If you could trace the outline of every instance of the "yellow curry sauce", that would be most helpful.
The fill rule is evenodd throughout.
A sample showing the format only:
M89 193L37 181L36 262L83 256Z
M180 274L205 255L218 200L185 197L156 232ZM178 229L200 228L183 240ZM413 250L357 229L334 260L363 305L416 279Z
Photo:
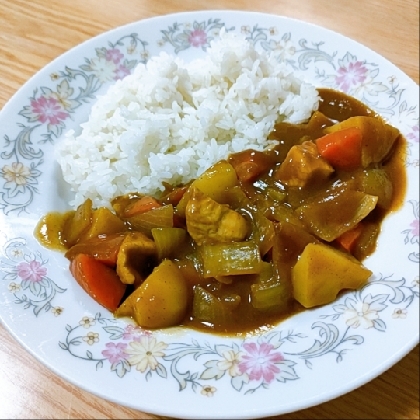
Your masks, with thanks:
M137 238L127 245L125 255L119 255L120 267L114 268L120 276L133 279L123 279L127 286L121 307L115 311L116 316L132 316L129 296L139 288L162 260L171 260L187 283L185 310L176 324L216 333L237 334L250 332L269 327L305 308L293 296L293 271L308 244L327 245L343 251L339 238L349 222L364 227L349 255L361 262L374 251L384 217L401 205L406 190L405 153L405 140L395 128L391 134L396 137L388 151L380 159L375 157L363 167L347 170L332 168L320 159L313 143L343 121L359 116L372 118L383 124L382 119L362 103L342 93L320 88L321 105L308 123L295 125L279 122L269 137L279 143L267 152L246 151L234 154L219 165L225 177L231 177L233 184L217 192L217 200L209 197L194 182L186 186L168 187L162 197L156 198L157 207L129 218L129 213L143 196L139 191L112 200L112 209L91 209L85 204L82 212L48 213L39 222L34 233L39 242L48 248L62 251L71 262L79 252L87 252L97 258L102 248L95 253L95 244L107 240L119 246L128 232L138 232ZM239 260L248 258L255 248L259 250L257 271L248 270L228 260L232 256ZM302 158L296 165L290 158L292 146L298 146ZM178 246L170 248L161 233L170 231ZM294 174L313 162L319 166L296 178ZM214 214L221 211L216 230L208 229ZM211 263L206 269L206 253L210 253L209 262L217 253L218 267ZM368 207L361 221L355 219L359 207ZM223 270L224 258L234 274ZM283 170L289 158L291 169Z

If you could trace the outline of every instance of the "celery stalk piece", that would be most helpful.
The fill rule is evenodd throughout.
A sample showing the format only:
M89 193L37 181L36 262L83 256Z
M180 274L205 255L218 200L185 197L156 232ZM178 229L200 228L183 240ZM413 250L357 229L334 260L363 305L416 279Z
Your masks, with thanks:
M199 246L199 253L202 259L205 278L214 277L235 275L244 274L256 274L260 273L262 266L262 262L259 250L259 246L253 241L247 241L243 242L237 242L208 245Z
M151 231L154 242L155 241L158 257L160 261L166 258L170 259L176 257L179 252L183 247L187 240L187 234L186 230L182 228L168 227L161 228L152 228Z
M281 279L272 263L263 262L263 268L257 279L256 283L251 285L251 303L254 308L260 310L286 310L290 299L290 290L287 279Z
M194 289L193 300L193 317L201 321L209 322L216 325L222 325L226 323L229 318L231 312L229 304L225 304L213 294L200 286L196 286Z

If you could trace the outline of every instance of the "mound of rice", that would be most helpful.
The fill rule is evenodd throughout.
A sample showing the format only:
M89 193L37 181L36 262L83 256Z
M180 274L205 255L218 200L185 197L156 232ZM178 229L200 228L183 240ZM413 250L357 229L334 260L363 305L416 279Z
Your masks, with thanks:
M221 31L220 39L213 41L204 57L186 63L178 57L163 53L136 67L132 74L112 85L105 95L98 98L91 111L88 121L81 126L82 132L76 136L74 130L68 131L56 147L56 157L65 179L76 196L70 204L76 207L89 197L95 206L109 206L109 201L116 196L135 191L157 195L164 189L162 182L173 184L185 183L195 178L214 163L234 152L252 148L261 151L271 145L267 138L277 120L299 123L308 119L313 111L318 108L319 97L315 87L299 79L272 55L258 51L242 36L236 33Z

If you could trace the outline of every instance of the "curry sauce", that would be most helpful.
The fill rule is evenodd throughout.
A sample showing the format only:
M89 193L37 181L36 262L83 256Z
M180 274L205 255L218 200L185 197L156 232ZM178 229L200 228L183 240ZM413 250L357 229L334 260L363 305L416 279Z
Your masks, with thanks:
M361 102L345 94L330 89L319 89L321 99L319 108L306 124L277 123L269 138L277 143L265 152L248 150L235 154L211 168L198 179L187 185L168 187L161 197L145 197L140 191L114 198L108 208L92 209L88 201L75 210L64 213L49 213L40 220L34 233L41 245L63 252L69 260L72 274L83 272L77 256L84 255L106 266L106 275L124 284L117 307L107 307L118 317L132 316L143 328L158 328L180 325L221 334L240 334L266 329L297 312L325 303L311 295L311 278L300 278L311 258L308 254L312 248L323 254L324 250L350 266L362 276L359 283L350 282L340 290L326 288L326 293L334 296L355 284L366 282L370 272L362 264L363 260L374 252L384 217L401 206L406 191L406 172L404 163L406 143L402 135ZM363 133L360 162L355 167L342 166L340 155L337 161L330 161L322 154L319 139L346 130L352 134ZM176 302L158 291L166 284L179 297ZM171 271L182 288L170 283ZM153 307L148 307L151 301L160 301ZM163 260L171 262L160 269ZM352 233L356 239L348 240Z

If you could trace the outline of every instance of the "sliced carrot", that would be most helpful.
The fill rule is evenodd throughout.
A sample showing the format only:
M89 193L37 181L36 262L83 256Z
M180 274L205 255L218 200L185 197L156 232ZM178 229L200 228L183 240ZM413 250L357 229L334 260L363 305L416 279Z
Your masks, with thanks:
M79 254L87 254L93 256L98 261L111 267L115 267L117 262L117 256L122 242L127 234L124 233L116 233L118 234L102 235L98 237L89 239L79 242L73 246L65 253L65 257L71 260Z
M115 270L98 261L90 255L84 254L79 254L70 262L70 270L73 276L82 288L94 299L101 305L113 313L117 309L126 290L126 285L121 282Z
M242 182L251 182L267 169L271 163L270 161L264 153L249 149L242 152L237 153L233 155L229 158L229 162L234 168L236 172L237 178Z
M350 170L358 168L361 164L362 142L362 132L360 128L356 127L350 127L327 134L324 136L315 140L315 143L321 156L333 166L334 168L346 170Z
M235 170L237 174L239 180L243 182L252 181L260 174L262 170L259 168L257 163L252 161L247 161L239 163L235 166Z
M345 250L350 253L352 253L357 241L361 235L363 230L363 225L359 222L355 227L345 232L336 239L336 241L339 245L339 246Z
M124 211L124 217L130 217L139 214L141 214L159 207L162 207L162 204L158 202L155 198L148 196L144 196L139 199L128 205Z
M189 187L189 185L185 185L185 186L178 187L168 192L161 200L166 204L171 204L175 206L177 205Z

